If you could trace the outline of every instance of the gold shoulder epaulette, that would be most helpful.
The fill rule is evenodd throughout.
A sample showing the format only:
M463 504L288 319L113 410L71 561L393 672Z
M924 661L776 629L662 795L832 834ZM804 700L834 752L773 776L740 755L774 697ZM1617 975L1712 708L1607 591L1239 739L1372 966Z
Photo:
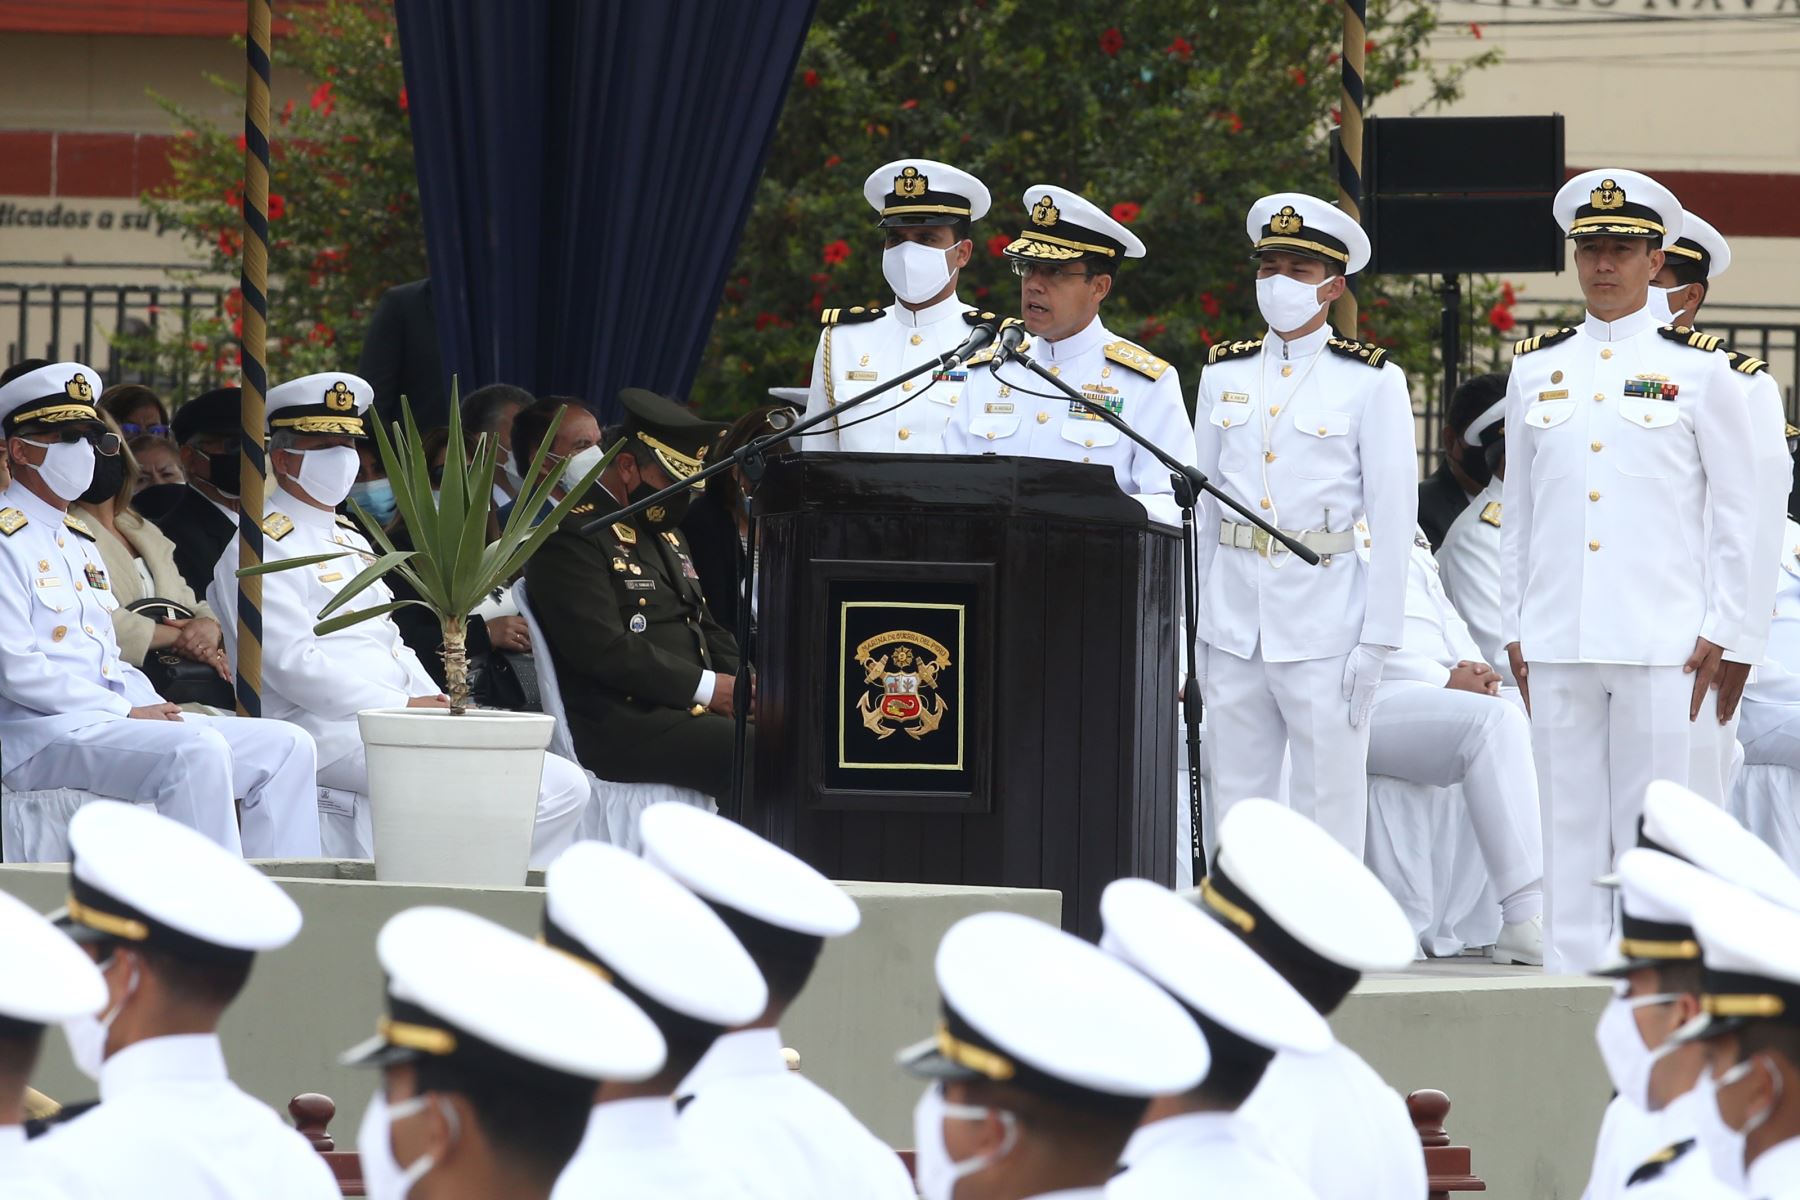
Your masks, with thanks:
M1574 335L1578 331L1572 327L1564 327L1555 331L1536 335L1516 342L1513 349L1515 357L1553 345Z
M8 507L0 511L0 534L10 536L29 524L29 519L20 509Z
M1209 365L1259 352L1263 343L1262 338L1247 340L1239 340L1217 343L1210 348L1207 361Z
M93 532L78 518L71 514L65 514L64 521L65 526L81 536L91 541L96 540Z
M1748 375L1766 372L1767 361L1734 350L1725 350L1725 354L1733 370Z
M1154 381L1159 379L1168 369L1168 363L1133 343L1123 340L1117 340L1106 345L1103 349L1104 356Z
M1479 515L1480 520L1497 528L1502 526L1502 503L1497 501L1491 501L1484 506Z
M1356 360L1372 367L1381 367L1388 351L1375 343L1338 337L1328 338L1328 347L1339 355Z
M872 305L847 308L827 308L822 311L821 324L825 326L847 325L871 321L883 316L884 310L879 306Z
M1687 326L1666 325L1659 328L1658 332L1669 340L1707 352L1711 352L1721 349L1722 337L1697 331Z
M261 527L265 535L273 540L279 541L294 530L294 523L289 517L279 512L271 512L261 521Z
M334 520L337 525L351 530L360 531L359 524L348 516L343 514L334 514Z
M966 323L971 326L978 326L982 324L998 321L998 316L994 312L976 309L964 311L963 316Z

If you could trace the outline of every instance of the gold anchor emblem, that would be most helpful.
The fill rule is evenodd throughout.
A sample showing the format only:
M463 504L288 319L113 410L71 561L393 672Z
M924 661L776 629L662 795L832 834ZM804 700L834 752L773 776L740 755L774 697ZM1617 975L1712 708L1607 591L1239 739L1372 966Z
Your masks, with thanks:
M1031 218L1034 224L1042 226L1055 226L1061 214L1049 195L1044 195L1034 206L1031 211Z
M338 381L324 393L324 402L328 408L339 412L352 410L355 406L355 396L343 381Z
M86 379L84 374L78 372L65 384L65 391L68 396L77 401L84 403L91 404L93 399L93 394L91 386Z
M1590 196L1592 207L1600 211L1611 211L1624 207L1626 196L1624 190L1619 187L1613 179L1608 178L1603 180L1601 186L1593 191Z
M1304 224L1303 219L1291 205L1286 205L1270 219L1270 228L1272 233L1285 236L1297 235L1302 229Z
M896 195L903 198L914 199L924 196L928 189L928 178L920 173L917 167L909 165L903 169L894 181L894 190Z

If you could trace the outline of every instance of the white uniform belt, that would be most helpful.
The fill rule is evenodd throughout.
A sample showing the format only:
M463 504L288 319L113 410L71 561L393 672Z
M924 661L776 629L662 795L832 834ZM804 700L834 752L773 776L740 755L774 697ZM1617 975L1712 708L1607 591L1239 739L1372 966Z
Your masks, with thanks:
M1300 531L1283 529L1283 533L1322 555L1349 553L1354 549L1354 532L1349 530L1341 531L1310 530ZM1276 543L1263 531L1251 525L1221 520L1219 539L1221 545L1242 549L1253 550L1266 557Z

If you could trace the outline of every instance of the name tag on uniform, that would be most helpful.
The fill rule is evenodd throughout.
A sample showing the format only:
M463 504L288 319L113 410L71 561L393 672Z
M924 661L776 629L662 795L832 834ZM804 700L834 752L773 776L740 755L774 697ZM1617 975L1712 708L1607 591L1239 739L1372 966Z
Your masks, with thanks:
M1246 393L1227 391L1222 394L1220 398L1221 403L1238 404L1248 404L1250 401L1250 396Z
M991 414L1012 414L1015 410L1015 405L1010 402L989 402L984 405L984 413Z
M319 575L320 582L327 583L340 581L344 578L341 572L333 571Z
M1540 392L1537 397L1537 402L1566 399L1569 395L1568 389L1555 389Z
M845 371L845 378L850 381L874 381L878 379L878 374L872 371L850 370Z
M52 576L40 576L36 578L36 587L43 588L59 587L63 586L63 581L60 577Z
M648 579L635 578L624 580L629 591L648 591L655 590L656 584L654 580Z

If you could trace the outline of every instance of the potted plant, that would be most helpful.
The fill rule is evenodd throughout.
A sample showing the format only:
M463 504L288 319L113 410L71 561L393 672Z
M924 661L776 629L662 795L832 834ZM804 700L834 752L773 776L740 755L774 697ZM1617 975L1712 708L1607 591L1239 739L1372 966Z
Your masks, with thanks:
M470 709L466 642L469 616L490 592L508 585L599 476L618 449L611 451L534 527L532 518L548 501L558 478L539 478L561 416L551 424L498 541L487 541L498 447L484 434L466 459L457 390L453 380L447 454L440 490L435 496L419 430L407 403L392 434L374 421L377 448L414 548L400 551L376 520L353 501L349 506L379 554L321 610L313 632L322 636L416 603L432 611L441 626L449 712L412 708L370 709L357 714L367 756L377 879L421 882L517 885L525 878L545 750L554 724L546 714ZM340 613L346 604L392 572L404 578L419 596ZM297 569L344 556L321 553L240 568L239 577Z

